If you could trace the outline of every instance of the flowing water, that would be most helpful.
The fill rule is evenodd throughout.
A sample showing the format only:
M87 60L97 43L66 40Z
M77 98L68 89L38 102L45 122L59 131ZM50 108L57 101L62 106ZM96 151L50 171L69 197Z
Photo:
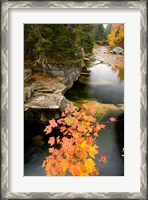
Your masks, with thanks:
M107 104L124 104L124 68L114 68L106 64L97 63L93 62L89 66L82 74L78 81L74 83L73 87L65 94L66 98L73 102L75 105L79 106L86 102L92 101L96 101ZM118 113L112 113L111 116L115 117L120 120L115 123L111 123L100 133L96 144L100 146L99 150L100 154L96 157L96 164L99 169L101 176L124 176L124 160L121 154L121 150L124 145L124 112ZM30 122L25 121L25 134L29 134L29 138L25 144L25 157L24 176L45 176L45 171L41 166L44 159L48 154L48 150L49 146L47 144L47 139L44 135L46 134L42 131L45 125L37 124ZM102 153L107 155L107 163L106 165L99 162L99 157ZM31 151L32 153L26 154ZM35 135L32 133L36 133Z

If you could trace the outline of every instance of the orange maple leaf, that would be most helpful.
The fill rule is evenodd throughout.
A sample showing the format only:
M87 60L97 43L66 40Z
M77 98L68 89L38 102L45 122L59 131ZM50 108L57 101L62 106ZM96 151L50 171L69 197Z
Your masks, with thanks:
M65 128L67 127L63 126L61 128L60 126L60 131L63 132L67 129Z
M55 142L55 138L54 137L50 137L50 140L49 138L48 143L52 146Z
M54 152L54 148L52 147L53 148L49 148L49 153L53 153Z
M104 129L106 126L105 124L100 124L100 128Z
M94 136L97 137L98 137L98 132L94 132Z
M84 126L82 125L78 125L77 130L81 132L85 132L86 130Z
M105 164L107 164L107 161L106 154L104 154L100 156L100 160L99 161Z
M91 106L89 110L92 115L94 115L96 111L96 108L93 106Z
M75 110L75 108L71 107L66 107L65 109L65 113L71 112L72 114Z
M51 133L52 129L50 125L48 126L46 126L45 130L44 128L44 133L45 131L47 135L48 134Z
M80 175L81 174L81 170L79 166L77 165L71 165L69 169L69 170L73 176Z
M86 143L89 145L92 145L94 141L92 137L90 137L86 139Z
M49 120L50 126L53 127L53 128L58 126L58 125L55 120L56 119L51 119L53 120Z

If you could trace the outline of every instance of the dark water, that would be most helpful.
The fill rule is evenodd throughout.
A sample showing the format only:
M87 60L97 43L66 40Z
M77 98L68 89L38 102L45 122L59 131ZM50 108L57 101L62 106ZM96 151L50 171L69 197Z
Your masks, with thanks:
M100 131L99 136L96 142L96 143L99 147L99 154L96 155L96 157L95 161L96 165L99 170L100 176L123 176L124 174L124 159L121 155L122 153L122 149L124 145L124 115L119 113L114 114L110 115L120 120L116 123L112 123L108 124L104 130ZM26 132L24 133L30 135L28 139L25 142L25 150L24 148L25 155L24 172L24 176L45 176L45 171L43 167L42 169L42 163L45 157L49 155L48 151L49 145L47 144L48 138L50 136L46 136L43 130L45 126L41 124L38 123L25 121ZM99 163L100 155L105 154L107 155L107 164ZM101 120L105 121L108 119L104 118ZM34 131L37 130L36 132Z
M114 104L122 104L124 97L124 71L120 70L114 69L105 64L100 64L89 68L90 74L86 76L81 76L80 78L66 94L66 98L76 103L80 103L81 104L85 102L95 100L103 103ZM118 112L116 113L111 113L111 115L106 117L117 117L117 123L109 123L107 127L102 131L100 132L99 137L96 142L99 147L99 153L96 157L96 164L101 176L124 176L124 158L121 156L124 145L124 116L123 112ZM24 132L25 136L25 140L24 151L25 155L24 157L25 161L24 170L24 176L45 176L45 171L41 166L44 159L48 154L48 149L49 147L47 143L48 139L43 130L46 126L35 122L24 121L26 122L24 124L25 128ZM99 163L99 157L102 153L107 155L107 164ZM102 119L104 121L108 119Z
M74 83L73 87L68 91L67 91L65 95L67 99L68 99L75 102L80 103L84 101L96 100L102 103L115 104L121 104L123 103L124 95L124 70L122 69L114 69L106 64L99 64L88 68L90 71L90 75L86 76L81 76L78 81Z

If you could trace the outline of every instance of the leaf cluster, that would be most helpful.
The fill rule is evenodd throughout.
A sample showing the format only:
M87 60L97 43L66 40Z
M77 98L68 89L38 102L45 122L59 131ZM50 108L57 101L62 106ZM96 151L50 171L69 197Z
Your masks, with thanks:
M68 172L74 176L82 176L99 175L99 172L97 168L94 160L96 155L99 151L99 147L96 144L96 139L100 130L105 128L106 125L98 123L95 117L96 107L92 103L88 103L83 105L79 111L72 107L68 107L63 111L60 119L56 120L55 119L49 120L49 124L44 130L49 136L53 129L59 129L62 134L63 132L63 137L57 136L59 137L53 137L55 136L50 137L48 142L50 145L49 152L49 156L45 158L42 165L46 171L46 175L59 176L57 175L65 176ZM100 158L100 162L106 163L105 157ZM61 148L55 148L58 144Z

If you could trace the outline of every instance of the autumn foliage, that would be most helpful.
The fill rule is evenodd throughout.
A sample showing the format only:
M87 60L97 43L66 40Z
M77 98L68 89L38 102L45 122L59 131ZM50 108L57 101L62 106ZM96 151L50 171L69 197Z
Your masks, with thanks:
M44 159L42 166L45 168L47 176L51 175L56 176L58 175L63 176L68 172L74 176L80 176L99 175L99 172L97 168L94 160L96 155L99 151L99 147L97 146L95 141L98 136L99 131L105 128L106 124L99 124L95 117L96 111L95 106L90 103L88 103L83 105L83 106L79 111L72 107L67 107L62 114L62 117L56 121L55 119L49 120L49 125L45 129L46 134L50 134L54 128L61 132L63 136L50 137L48 142L50 145L49 152L49 156ZM104 155L100 158L100 162L107 163L106 156ZM109 121L114 121L113 118Z
M124 48L124 25L122 24L112 24L110 28L110 30L109 34L107 38L108 38L109 45L111 48L112 49L115 47L119 46L123 48Z

